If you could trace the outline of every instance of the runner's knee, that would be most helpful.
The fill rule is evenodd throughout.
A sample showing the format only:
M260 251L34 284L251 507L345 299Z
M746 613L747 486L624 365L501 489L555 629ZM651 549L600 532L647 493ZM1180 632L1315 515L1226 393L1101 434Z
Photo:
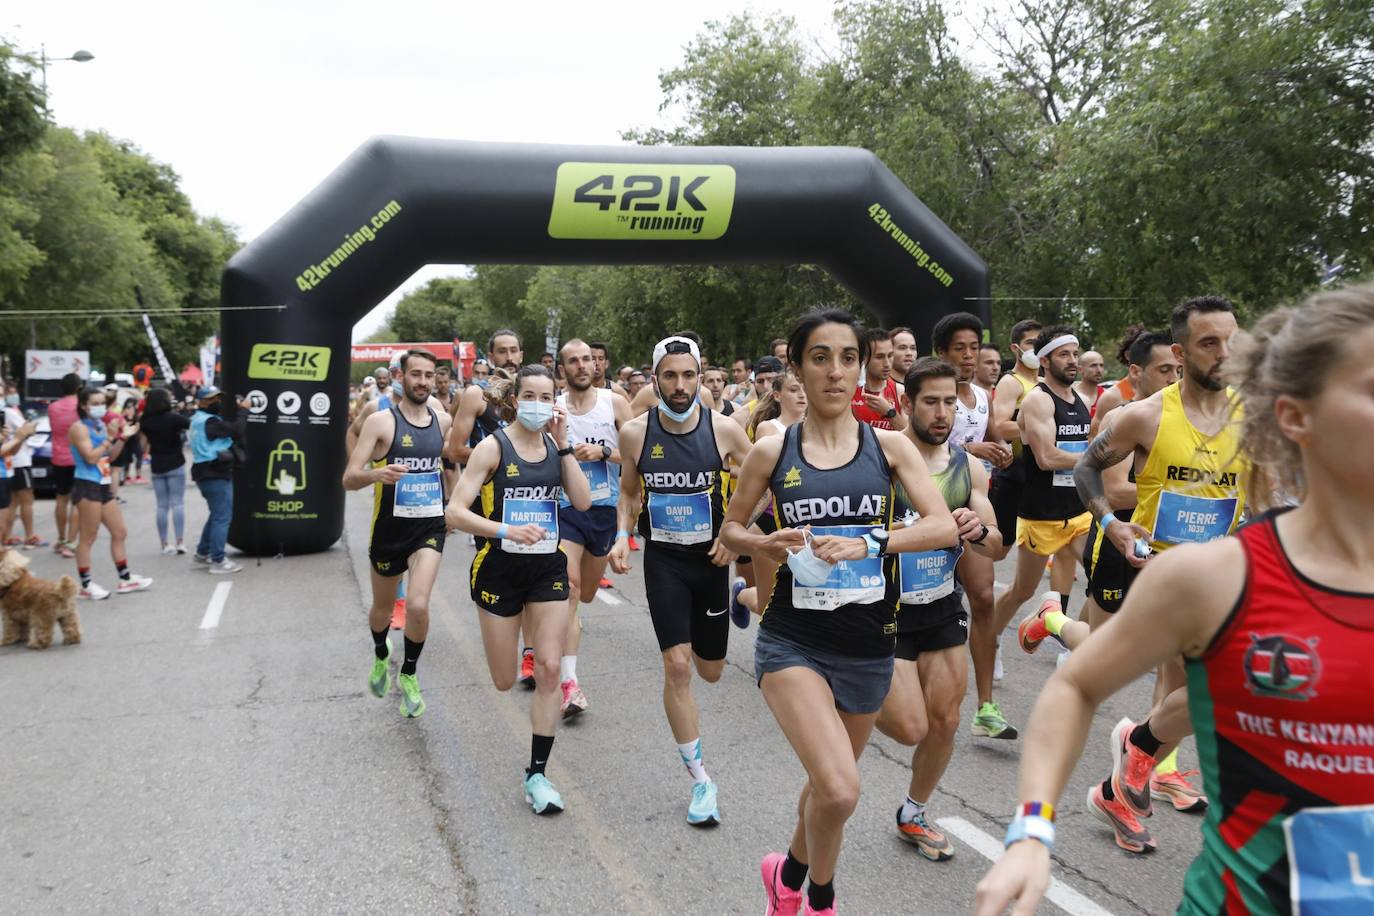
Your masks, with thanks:
M536 688L542 690L556 690L560 682L560 665L561 659L557 656L549 658L542 658L536 654L534 668L535 666Z
M692 665L689 659L683 654L670 651L664 655L664 663L665 681L670 687L681 689L689 686L692 674Z
M860 782L857 770L851 768L830 770L811 777L811 798L809 804L826 816L839 819L847 819L856 809L860 793Z

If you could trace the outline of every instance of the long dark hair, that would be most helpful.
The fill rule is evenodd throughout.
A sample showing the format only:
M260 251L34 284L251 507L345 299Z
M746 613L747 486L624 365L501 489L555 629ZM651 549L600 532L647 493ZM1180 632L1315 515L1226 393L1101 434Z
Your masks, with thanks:
M166 388L152 388L147 392L144 413L145 418L172 411L171 393Z
M858 341L861 365L867 362L870 349L868 339L855 316L845 310L830 308L825 308L812 311L802 316L792 330L787 342L787 353L789 362L794 366L801 366L808 340L813 331L823 325L831 323L846 325L852 329Z

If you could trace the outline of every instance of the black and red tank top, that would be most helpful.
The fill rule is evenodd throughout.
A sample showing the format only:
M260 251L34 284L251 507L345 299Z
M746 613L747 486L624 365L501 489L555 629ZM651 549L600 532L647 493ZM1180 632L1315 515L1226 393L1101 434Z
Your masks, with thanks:
M1186 875L1180 914L1260 914L1297 912L1293 900L1333 889L1374 905L1374 884L1364 885L1360 879L1374 877L1374 832L1374 710L1374 595L1332 590L1309 580L1288 561L1271 513L1236 532L1245 552L1246 581L1237 605L1204 654L1187 662L1189 703L1206 793L1211 801L1203 824L1203 850Z

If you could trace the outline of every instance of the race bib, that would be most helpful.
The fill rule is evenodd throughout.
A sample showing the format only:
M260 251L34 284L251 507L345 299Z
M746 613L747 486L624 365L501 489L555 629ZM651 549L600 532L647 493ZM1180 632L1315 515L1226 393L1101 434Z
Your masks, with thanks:
M511 527L529 524L537 524L544 528L545 536L533 544L521 544L507 538L502 539L502 550L507 553L522 554L550 554L558 550L559 536L557 501L550 499L507 499L503 501L502 522Z
M1374 912L1374 805L1309 809L1287 818L1283 824L1289 864L1291 911L1295 916L1362 916Z
M400 518L430 518L442 516L444 512L442 482L439 470L421 472L410 472L396 482L394 490L393 517Z
M613 504L618 494L614 493L611 482L608 461L594 461L579 464L588 482L591 493L591 503L603 505L609 503Z
M111 462L109 456L103 456L97 459L97 467L99 472L101 485L106 485L112 483L111 468Z
M654 542L684 546L709 542L713 539L710 497L710 492L675 494L648 492L648 504L651 538Z
M1054 470L1052 485L1056 487L1076 487L1073 476L1073 468ZM1089 443L1085 440L1078 441L1056 441L1056 447L1063 451L1080 455L1086 452Z
M800 609L830 611L848 604L869 604L883 599L887 587L882 565L884 557L875 557L859 560L841 561L837 563L824 583L816 587L803 586L792 580L792 605ZM831 535L861 538L866 533L872 530L872 526L813 526L811 530L814 536Z
M943 549L899 554L899 562L901 589L900 600L903 604L924 605L952 594L955 588L955 568L963 551L962 547L951 549Z
M1156 516L1153 540L1167 544L1204 543L1223 537L1229 533L1233 525L1238 501L1236 497L1224 498L1211 498L1183 495L1165 490L1161 492Z

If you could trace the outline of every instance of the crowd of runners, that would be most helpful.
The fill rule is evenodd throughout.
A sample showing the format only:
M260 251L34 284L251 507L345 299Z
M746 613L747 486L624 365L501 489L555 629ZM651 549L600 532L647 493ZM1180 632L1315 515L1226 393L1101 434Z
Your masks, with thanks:
M805 771L793 834L760 864L768 914L832 913L844 826L860 799L858 760L874 728L912 749L911 782L895 813L895 831L934 863L957 854L928 808L953 752L971 667L977 701L968 728L978 739L1024 742L1019 799L1008 798L1007 852L978 887L978 913L1032 912L1048 884L1057 806L1100 701L1150 671L1156 674L1152 706L1116 724L1085 805L1121 849L1141 855L1157 847L1146 822L1157 805L1202 816L1203 850L1183 881L1181 913L1287 913L1308 888L1339 889L1348 845L1350 900L1374 871L1374 839L1374 703L1374 474L1364 456L1374 450L1374 286L1325 292L1241 330L1232 302L1207 295L1178 304L1167 327L1131 327L1115 351L1126 377L1104 387L1104 357L1083 347L1075 327L1018 321L1000 345L974 314L948 314L923 341L909 329L866 329L843 310L814 310L758 359L709 360L708 345L688 330L659 340L647 364L612 372L605 344L575 339L529 363L517 333L493 332L470 385L459 389L431 352L410 349L377 374L350 430L345 488L373 490L369 691L383 699L395 685L404 717L424 714L418 670L445 539L458 531L473 539L469 585L494 686L531 688L529 759L520 783L534 814L559 813L566 803L546 774L559 721L590 708L576 669L581 633L577 606L594 598L609 565L619 575L641 566L662 661L664 717L691 782L682 792L690 825L721 823L719 789L708 773L695 687L720 681L731 627L754 628L754 673L764 700ZM1063 653L1028 722L1010 723L996 703L1000 636L1012 625L1021 652L1050 643ZM1178 768L1177 746L1194 734L1200 774ZM995 592L993 563L1015 553L1011 585ZM1071 594L1078 566L1088 586L1078 601ZM397 660L391 629L403 631Z

